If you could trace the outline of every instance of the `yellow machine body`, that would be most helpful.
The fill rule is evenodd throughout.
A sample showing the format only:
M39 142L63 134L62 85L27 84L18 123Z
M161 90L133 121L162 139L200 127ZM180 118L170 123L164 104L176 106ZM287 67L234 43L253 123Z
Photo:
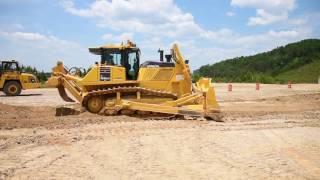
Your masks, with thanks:
M15 96L20 94L21 90L37 88L40 88L40 83L38 79L35 75L27 73L21 73L19 69L18 62L14 61L3 61L1 62L0 73L0 90L4 92L6 95L11 96Z
M139 85L142 87L150 88L152 89L168 91L176 94L180 97L186 94L192 94L192 84L191 75L189 67L185 62L177 46L178 45L173 45L173 50L175 57L177 60L174 67L157 67L149 66L140 68L138 79Z
M137 113L144 114L157 113L212 117L219 112L219 107L217 103L213 87L209 78L201 78L194 86L192 83L190 70L182 56L177 45L173 45L171 55L174 62L170 63L166 63L142 64L136 73L138 78L134 79L134 72L128 71L134 69L134 65L130 67L126 62L124 66L112 64L116 61L109 61L98 63L92 66L90 71L84 77L80 77L71 74L66 71L62 63L58 63L53 69L52 77L45 83L50 87L57 87L62 98L67 101L73 101L67 95L63 89L67 89L74 97L79 102L88 110L93 113L112 115L120 113L125 114L132 114ZM126 45L109 45L91 49L90 51L103 57L103 53L98 50L104 47L108 53L110 49L115 50L119 49L128 51L129 53L136 52L137 49L131 42ZM135 63L140 60L134 59ZM120 62L123 64L123 57ZM132 76L130 80L128 76Z

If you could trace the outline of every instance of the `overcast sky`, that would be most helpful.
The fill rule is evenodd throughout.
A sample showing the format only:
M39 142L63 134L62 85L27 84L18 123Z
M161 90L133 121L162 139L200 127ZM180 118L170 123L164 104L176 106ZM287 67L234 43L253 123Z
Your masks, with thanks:
M88 0L0 0L0 59L16 59L24 64L33 66L48 71L55 65L56 61L62 59L68 67L75 66L88 67L100 58L89 53L87 48L108 43L119 43L128 39L135 41L142 51L142 60L159 59L157 51L160 47L168 52L173 42L177 42L180 46L185 59L190 59L191 69L196 69L202 65L214 63L227 58L250 55L269 50L288 43L308 38L320 38L320 0L314 0L179 0Z

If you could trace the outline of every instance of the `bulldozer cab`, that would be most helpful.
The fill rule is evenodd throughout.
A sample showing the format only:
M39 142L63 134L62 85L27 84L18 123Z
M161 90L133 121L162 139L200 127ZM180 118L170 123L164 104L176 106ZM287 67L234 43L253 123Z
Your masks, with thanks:
M100 63L103 64L114 66L120 66L125 68L127 80L136 80L138 76L140 61L140 52L139 48L135 47L135 45L131 43L129 43L125 45L121 44L122 45L111 45L103 46L95 48L89 48L89 50L92 54L99 55L100 57Z

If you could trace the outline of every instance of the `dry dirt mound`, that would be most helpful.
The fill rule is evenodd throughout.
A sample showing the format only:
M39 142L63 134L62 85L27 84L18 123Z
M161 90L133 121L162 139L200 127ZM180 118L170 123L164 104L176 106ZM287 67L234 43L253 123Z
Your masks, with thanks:
M86 112L76 115L72 115L60 116L60 108L48 107L40 107L18 106L13 106L0 103L0 117L1 115L0 124L0 129L28 128L43 127L48 129L57 128L67 128L76 127L87 124L94 123L112 122L119 121L141 121L140 119L123 116L116 116L112 117L102 116L97 115ZM58 110L59 116L56 116Z
M264 116L282 114L299 114L308 111L320 111L320 93L315 94L308 94L285 96L275 97L246 101L234 101L224 102L220 103L224 117L224 121L248 121L254 119L258 120L260 116Z

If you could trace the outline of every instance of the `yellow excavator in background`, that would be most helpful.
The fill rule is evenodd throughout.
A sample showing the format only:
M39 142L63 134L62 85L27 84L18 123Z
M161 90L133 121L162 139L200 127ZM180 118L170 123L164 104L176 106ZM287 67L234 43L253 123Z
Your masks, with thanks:
M140 65L140 49L129 40L126 44L112 45L108 45L92 48L88 48L90 52L101 57L101 62L92 66L90 70L83 78L67 71L62 62L58 62L46 84L49 87L54 87L58 88L60 96L66 101L71 102L74 100L67 95L65 88L84 107L92 113L108 115L124 114L128 115L139 114L141 115L162 114L197 116L216 119L217 115L220 111L216 100L214 88L212 87L210 78L202 78L193 86L188 61L184 60L177 45L175 43L171 50L171 54L165 55L166 61L164 63L163 51L159 50L160 54L160 61L146 61Z

